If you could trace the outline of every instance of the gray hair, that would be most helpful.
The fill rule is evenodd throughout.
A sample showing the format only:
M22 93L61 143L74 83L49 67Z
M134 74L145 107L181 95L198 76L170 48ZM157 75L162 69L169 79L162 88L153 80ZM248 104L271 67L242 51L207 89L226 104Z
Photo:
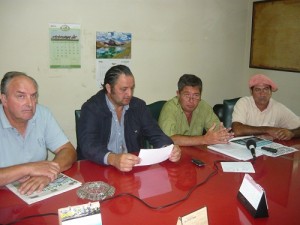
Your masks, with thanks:
M6 95L8 90L7 89L8 85L11 81L12 80L16 77L24 76L25 77L31 80L38 91L38 85L35 79L22 72L14 71L10 71L12 72L7 72L3 77L1 81L1 85L0 90L1 88L1 94L5 94Z

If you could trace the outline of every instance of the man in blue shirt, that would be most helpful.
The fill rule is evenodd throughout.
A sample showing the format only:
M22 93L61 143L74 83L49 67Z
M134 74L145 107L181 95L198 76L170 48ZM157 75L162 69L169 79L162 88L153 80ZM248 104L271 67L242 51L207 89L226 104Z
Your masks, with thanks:
M41 105L37 104L38 96L38 84L33 78L21 72L7 72L4 76L1 82L0 126L0 186L16 181L22 181L19 191L23 194L30 194L35 191L40 191L47 185L55 179L59 173L70 168L73 163L76 159L76 152L73 146L65 135L48 109ZM53 161L47 161L47 151L48 149L56 155Z
M97 93L84 103L81 109L81 114L77 129L78 136L79 140L77 149L78 155L100 164L111 165L122 171L128 171L132 170L133 166L139 163L139 157L130 153L139 151L142 146L143 140L147 139L154 148L159 148L173 143L171 139L163 133L147 108L144 101L133 96L135 85L134 77L129 68L123 65L118 65L109 69L106 73L102 90ZM180 148L175 145L168 160L175 162L180 159Z

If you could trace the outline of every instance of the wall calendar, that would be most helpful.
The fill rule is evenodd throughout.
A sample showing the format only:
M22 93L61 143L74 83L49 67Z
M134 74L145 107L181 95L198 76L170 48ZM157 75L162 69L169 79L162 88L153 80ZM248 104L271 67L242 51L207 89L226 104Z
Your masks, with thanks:
M53 24L53 23L49 25L50 50L50 68L81 68L80 40L80 24Z

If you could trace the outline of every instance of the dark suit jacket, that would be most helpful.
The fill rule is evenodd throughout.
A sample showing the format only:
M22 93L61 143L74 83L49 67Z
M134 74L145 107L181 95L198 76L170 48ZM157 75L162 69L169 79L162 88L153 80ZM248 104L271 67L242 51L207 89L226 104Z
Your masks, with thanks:
M105 92L102 90L93 96L82 105L79 122L77 127L78 143L77 151L80 158L85 158L100 164L104 164L104 157L109 151L107 148L110 137L111 129L112 114L107 106L105 98ZM135 97L133 97L130 102L129 107L124 116L124 135L128 152L138 152L142 147L145 139L147 139L154 148L159 148L165 145L168 145L173 143L171 139L166 135L163 132L159 127L155 119L151 115L144 101Z

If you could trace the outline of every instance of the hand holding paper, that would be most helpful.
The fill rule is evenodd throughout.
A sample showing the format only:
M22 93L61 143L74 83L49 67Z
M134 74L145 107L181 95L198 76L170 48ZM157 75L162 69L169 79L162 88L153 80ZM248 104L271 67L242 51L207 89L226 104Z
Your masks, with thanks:
M168 159L171 153L174 146L173 144L166 147L155 149L141 149L138 157L140 158L140 163L135 165L136 166L150 165L159 163Z

